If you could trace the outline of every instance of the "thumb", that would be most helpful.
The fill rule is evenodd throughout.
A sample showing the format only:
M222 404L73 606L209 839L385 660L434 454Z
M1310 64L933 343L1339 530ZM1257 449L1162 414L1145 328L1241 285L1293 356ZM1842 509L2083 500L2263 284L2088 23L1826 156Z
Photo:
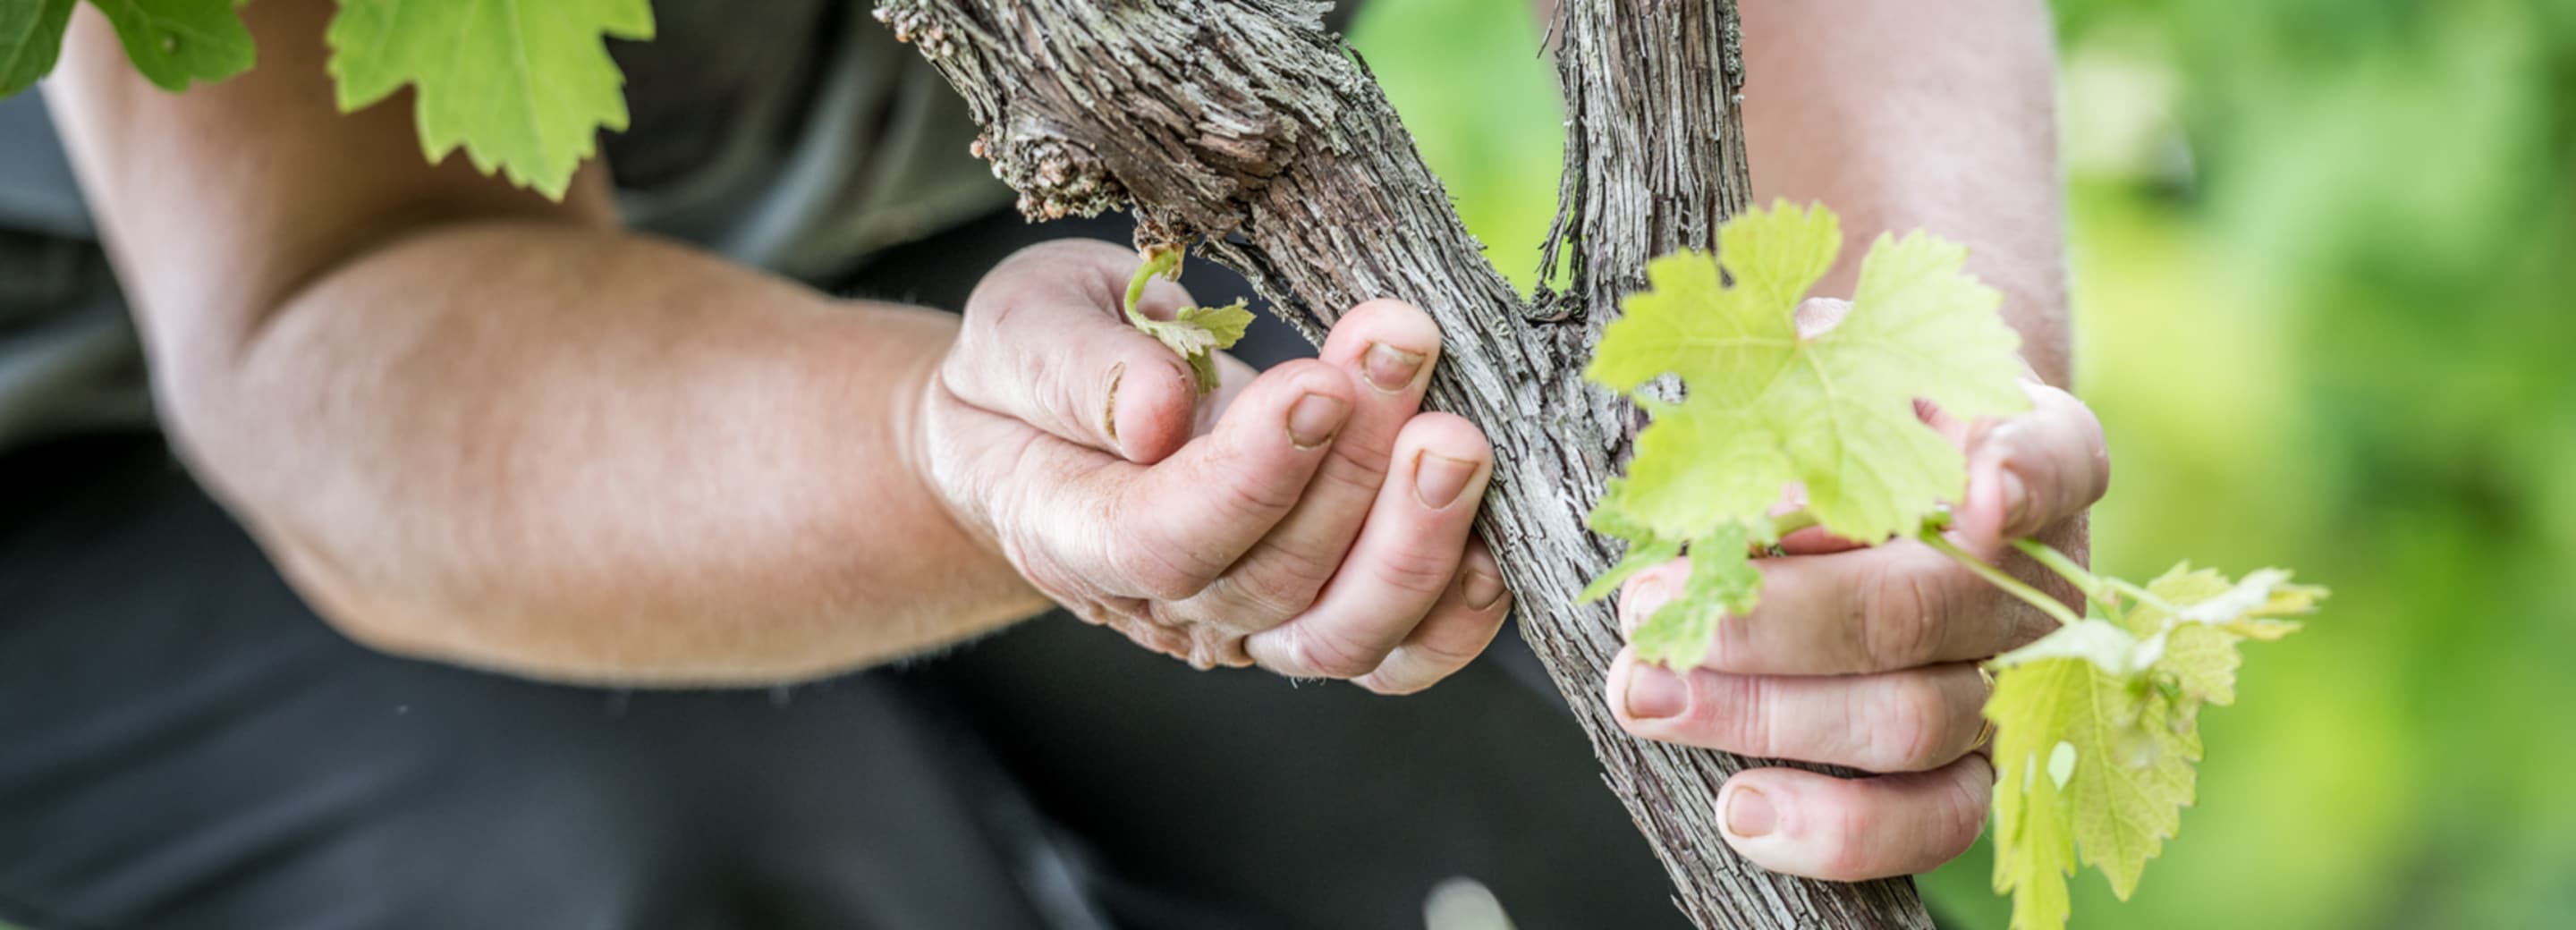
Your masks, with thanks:
M1024 422L1056 437L1146 465L1168 456L1191 437L1201 399L1192 374L1178 355L1125 320L1122 305L1126 282L1139 263L1131 251L1093 240L1060 240L1021 250L989 272L968 301L963 328L941 371L943 385L965 402ZM1190 300L1178 284L1159 280L1150 283L1138 305L1141 313L1167 318Z

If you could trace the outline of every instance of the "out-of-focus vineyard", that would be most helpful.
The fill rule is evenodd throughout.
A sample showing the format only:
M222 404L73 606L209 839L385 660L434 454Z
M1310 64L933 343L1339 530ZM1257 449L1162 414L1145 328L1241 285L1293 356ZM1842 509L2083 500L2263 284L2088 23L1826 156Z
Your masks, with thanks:
M2070 189L2080 390L2109 427L2116 465L2112 495L2096 512L2097 563L2127 577L2151 576L2186 555L2231 572L2280 563L2337 590L2330 608L2299 638L2250 647L2240 706L2209 711L2200 801L2132 903L2118 906L2095 873L2077 879L2076 927L2539 927L2576 921L2576 582L2576 0L2268 0L2067 0L2058 4L2062 141ZM1523 4L1511 0L1374 0L1354 37L1499 265L1526 285L1553 202L1560 130L1550 72ZM1962 926L2001 926L2005 905L1987 891L1983 849L1928 879L1931 897Z

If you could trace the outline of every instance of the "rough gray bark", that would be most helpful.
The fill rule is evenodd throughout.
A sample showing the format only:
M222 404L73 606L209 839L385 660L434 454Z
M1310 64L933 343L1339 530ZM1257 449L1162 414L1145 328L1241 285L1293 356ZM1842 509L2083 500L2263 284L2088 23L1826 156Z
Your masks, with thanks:
M1480 524L1517 599L1522 630L1576 711L1616 791L1674 878L1679 906L1701 927L1930 927L1908 881L1832 884L1770 874L1734 856L1719 836L1716 790L1744 759L1633 739L1619 729L1602 701L1603 675L1622 640L1606 605L1575 605L1575 594L1614 560L1613 545L1585 530L1584 516L1633 435L1632 412L1579 377L1590 346L1621 295L1642 285L1645 259L1682 247L1713 249L1715 223L1744 204L1748 188L1736 101L1743 80L1732 1L1564 0L1555 32L1569 125L1562 210L1545 259L1567 284L1526 305L1484 259L1358 56L1320 25L1325 4L1306 0L885 0L877 14L919 47L965 97L985 131L975 148L1022 194L1021 209L1035 219L1091 213L1133 202L1146 239L1200 242L1196 249L1244 272L1287 320L1317 342L1341 310L1375 297L1400 297L1430 312L1446 337L1426 404L1469 417L1493 440L1498 468Z

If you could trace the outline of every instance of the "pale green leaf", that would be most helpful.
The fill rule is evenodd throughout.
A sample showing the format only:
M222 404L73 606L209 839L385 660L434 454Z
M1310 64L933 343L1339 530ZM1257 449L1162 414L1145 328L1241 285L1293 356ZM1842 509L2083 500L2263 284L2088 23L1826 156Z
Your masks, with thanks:
M2243 661L2237 645L2243 638L2213 626L2188 624L2177 627L2168 634L2160 669L2175 685L2188 710L2200 703L2227 705L2234 702L2236 675Z
M2124 618L2124 625L2143 636L2171 622L2213 625L2250 638L2272 640L2298 629L2298 623L2277 619L2310 613L2331 593L2323 587L2292 584L2290 571L2268 568L2249 573L2242 581L2232 582L2214 569L2194 569L2185 561L2148 584L2145 590L2164 605L2180 611L2172 615L2152 601L2144 604Z
M250 69L255 59L253 39L235 9L235 0L90 0L108 19L136 69L161 89L183 91L191 81L218 81Z
M2202 753L2195 720L2202 705L2232 703L2245 629L2277 636L2286 622L2270 618L2311 611L2325 589L2288 584L2289 573L2262 569L2240 582L2184 564L2149 583L2138 605L2112 620L2086 618L1990 662L1998 681L1985 713L1995 724L1997 847L1996 889L2015 893L2015 930L2054 930L2066 920L2067 839L2124 900L2133 892L2146 863L2179 828L2181 808L2192 803L2196 782L2191 765Z
M648 0L344 0L327 34L332 53L327 69L337 81L337 102L344 111L368 107L408 83L416 89L415 124L426 155L435 162L461 146L478 171L503 173L514 183L560 199L580 163L594 153L598 129L623 130L628 122L620 71L606 50L605 38L650 39L655 26Z
M1183 307L1171 321L1155 320L1130 310L1131 323L1182 357L1191 368L1198 391L1203 394L1215 390L1220 381L1215 365L1215 352L1234 346L1244 334L1252 318L1243 301L1239 300L1231 304L1216 308Z
M2015 928L2057 927L2063 922L2065 858L2058 851L2033 845L2071 836L2085 861L2103 872L2120 898L2131 895L2146 863L2179 828L2180 809L2193 801L2194 775L2191 765L2202 752L2191 720L2177 716L2174 705L2133 678L2111 674L2084 658L2062 657L2035 661L2001 671L1985 712L1998 728L1993 753L1998 767L1996 810L2009 820L1998 827L1997 890L2017 892Z
M1630 642L1640 660L1673 668L1691 668L1703 663L1714 640L1718 624L1730 615L1741 615L1751 610L1757 602L1762 575L1750 563L1747 538L1741 526L1731 524L1690 544L1691 572L1680 594L1657 609L1630 635Z
M2119 676L2133 674L2154 661L2147 644L2119 625L2097 618L2088 618L2077 623L2065 626L2027 645L1989 660L1988 668L1998 671L2034 662L2070 658L2089 662L2106 673Z
M2058 930L2071 914L2067 881L2076 864L2072 821L2062 789L2080 762L2071 744L2055 736L2067 729L2075 705L2063 697L2084 692L2095 669L2083 661L2053 660L1999 673L1996 690L1984 712L1998 727L1992 749L1998 779L1994 791L1994 890L2013 895L2012 930Z
M1215 340L1215 346L1220 349L1231 348L1244 337L1254 316L1247 308L1245 300L1239 299L1232 303L1217 307L1184 306L1177 314L1177 321L1194 325L1206 330Z
M1677 542L1649 540L1632 546L1616 565L1602 576L1593 580L1578 596L1578 604L1593 601L1613 594L1630 578L1639 572L1668 562L1680 555L1683 546Z
M2145 586L2156 601L2177 611L2171 614L2155 603L2144 603L2125 617L2126 628L2151 635L2162 629L2165 640L2162 657L2155 663L2157 674L2177 688L2187 715L2203 703L2225 705L2233 702L2236 673L2242 662L2238 646L2243 639L2274 640L2298 629L2298 624L2278 617L2309 613L2329 592L2320 587L2290 584L2290 572L2276 569L2261 569L2234 583L2212 569L2194 569L2184 562Z
M2019 385L2018 339L1997 314L2000 295L1962 273L1966 249L1919 233L1901 240L1881 236L1864 261L1853 305L1836 326L1801 338L1794 317L1796 306L1834 260L1841 234L1830 210L1801 210L1784 203L1731 219L1719 234L1727 283L1716 260L1697 254L1668 255L1649 264L1651 291L1630 297L1599 343L1588 374L1608 386L1627 391L1666 372L1680 377L1687 395L1679 405L1648 405L1654 421L1638 438L1635 460L1598 505L1663 538L1691 538L1733 521L1761 536L1759 522L1791 483L1803 484L1811 514L1834 535L1872 542L1913 530L1945 500L1956 499L1966 483L1963 453L1917 418L1914 401L1927 398L1960 418L2015 413L2028 407Z

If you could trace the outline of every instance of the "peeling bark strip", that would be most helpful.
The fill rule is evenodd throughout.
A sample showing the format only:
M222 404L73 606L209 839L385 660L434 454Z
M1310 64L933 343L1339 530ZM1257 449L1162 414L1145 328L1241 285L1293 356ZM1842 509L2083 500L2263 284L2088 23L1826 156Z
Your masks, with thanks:
M1620 796L1675 881L1680 905L1700 927L1930 927L1908 881L1831 884L1769 874L1731 854L1719 834L1716 788L1745 760L1634 739L1619 729L1602 700L1603 674L1622 641L1607 605L1574 605L1575 594L1614 559L1610 544L1586 531L1583 518L1633 435L1632 411L1579 378L1590 347L1622 295L1642 285L1645 260L1680 247L1712 249L1715 223L1744 205L1749 190L1735 96L1743 77L1731 1L1565 0L1555 32L1570 125L1562 207L1544 259L1568 284L1526 306L1485 260L1359 58L1320 24L1326 4L1304 0L884 0L877 14L920 48L966 99L984 131L974 150L1022 194L1020 209L1032 218L1089 215L1133 201L1144 239L1203 242L1198 250L1244 272L1289 322L1317 343L1341 310L1375 297L1398 296L1429 311L1447 337L1427 405L1469 417L1495 444L1497 469L1480 524L1517 599L1522 631L1570 702Z

